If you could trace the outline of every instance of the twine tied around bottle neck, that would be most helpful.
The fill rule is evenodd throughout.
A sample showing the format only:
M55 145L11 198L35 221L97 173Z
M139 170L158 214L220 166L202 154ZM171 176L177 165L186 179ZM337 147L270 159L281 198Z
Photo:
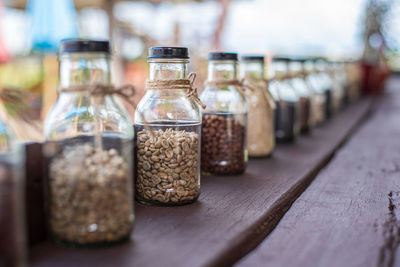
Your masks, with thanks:
M204 86L214 86L218 87L223 86L233 86L237 88L243 95L244 93L245 95L246 91L255 92L256 89L249 85L245 83L245 79L238 80L238 79L223 79L219 80L206 81Z
M200 100L197 89L194 85L194 82L196 77L196 73L190 73L187 79L182 79L160 80L147 80L145 86L146 90L166 90L170 89L175 90L186 90L187 92L187 97L192 99L199 105L204 109L206 108L206 105Z
M136 110L136 103L130 98L136 94L136 90L134 86L130 84L124 85L120 87L116 87L111 84L93 84L91 85L75 85L68 87L64 87L60 88L60 92L88 92L90 96L95 97L103 97L107 95L116 95L122 98L126 101ZM96 128L95 139L95 147L100 150L102 150L103 146L101 138L101 132L100 128L101 120L97 120L96 125L95 123ZM151 126L147 124L142 115L139 111L138 114L144 121L144 127L148 129L154 138L153 130Z
M273 109L276 109L277 107L275 101L280 101L280 97L278 96L274 97L271 93L269 89L270 83L270 79L267 79L263 78L262 81L264 84L266 88L266 90L263 90L265 96Z
M87 91L92 96L97 96L116 95L122 98L130 104L136 109L136 105L134 101L131 100L131 97L135 95L136 91L135 87L129 84L118 87L113 86L115 85L107 84L95 84L91 85L75 85L68 87L64 87L60 88L60 92L83 92Z

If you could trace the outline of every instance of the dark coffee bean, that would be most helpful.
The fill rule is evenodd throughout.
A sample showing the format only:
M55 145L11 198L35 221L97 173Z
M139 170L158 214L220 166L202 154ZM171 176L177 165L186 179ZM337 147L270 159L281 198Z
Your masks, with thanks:
M245 151L246 129L242 123L238 121L236 116L241 116L245 118L246 114L237 115L224 113L215 115L207 114L203 114L202 133L201 164L202 171L218 174L234 174L243 172L246 166Z
M299 101L299 112L300 128L300 132L303 133L308 133L310 130L310 112L311 108L310 99L305 97L301 97Z
M296 114L296 102L289 102L281 100L276 102L277 106L275 117L275 134L277 142L283 142L294 141L295 136L297 120L296 116L299 114Z

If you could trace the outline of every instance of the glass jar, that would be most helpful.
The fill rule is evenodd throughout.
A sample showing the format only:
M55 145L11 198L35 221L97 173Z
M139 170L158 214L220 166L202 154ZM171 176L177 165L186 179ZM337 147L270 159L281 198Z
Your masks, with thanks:
M313 60L307 59L303 64L303 68L305 75L305 81L308 86L312 89L314 93L311 108L311 125L318 125L325 121L325 113L326 97L324 89L324 86L319 78L318 73L315 68Z
M246 90L245 94L248 105L248 121L247 142L248 152L250 157L258 157L269 156L272 152L275 146L274 121L274 115L276 106L274 100L268 92L267 84L264 79L264 56L260 55L248 55L242 56L242 60L240 64L240 77L245 80L245 83L251 87L255 91Z
M270 65L269 82L269 90L276 101L275 124L275 134L277 142L289 142L294 140L300 129L299 112L299 98L297 92L295 92L288 79L288 58L284 57L273 57Z
M338 61L337 64L337 71L339 79L340 80L343 87L343 101L342 103L343 107L347 106L349 103L349 94L350 84L348 74L345 69L345 62L343 61Z
M309 88L303 78L302 65L302 59L291 59L289 62L289 73L290 77L289 81L299 97L299 112L298 112L300 124L300 133L308 133L311 129L311 102L313 98L313 92Z
M27 245L25 223L25 186L24 173L25 165L24 152L22 148L17 142L12 130L0 120L0 238L0 266L27 266Z
M329 119L333 114L333 103L332 88L333 86L332 81L328 74L327 69L327 64L326 60L322 59L316 59L314 64L317 71L317 76L320 81L320 83L325 94L325 119Z
M237 73L237 64L238 58L236 53L210 52L208 59L208 73L207 84L199 97L207 107L203 112L202 135L201 153L202 157L201 168L204 173L211 174L236 174L243 173L246 167L248 158L246 142L247 128L247 120L248 106L243 92L239 90L243 87L238 86Z
M146 93L139 103L135 116L136 144L135 148L136 180L136 199L144 204L168 206L188 204L196 201L200 193L200 150L201 116L199 107L192 97L188 97L188 90L180 88L176 83L183 79L187 79L187 66L189 62L188 49L183 47L151 47L149 51L148 59L150 70L148 81L158 84L169 84L168 86L148 87Z
M346 81L346 77L342 71L341 70L340 63L335 61L329 61L328 68L328 74L332 82L332 108L335 113L341 110L341 109L344 105L346 101L345 98L345 91L347 86Z
M361 86L362 74L362 70L359 63L354 61L346 61L344 64L344 70L346 74L348 81L349 85L348 90L348 102L350 103L354 102L360 98L361 94Z
M119 242L129 238L134 222L132 173L133 129L131 120L125 108L117 103L108 87L100 94L91 93L95 84L110 86L110 47L108 41L101 41L74 39L61 41L59 54L60 68L59 97L46 119L44 127L46 142L43 150L46 163L48 193L48 213L50 236L58 244L73 247L101 246Z

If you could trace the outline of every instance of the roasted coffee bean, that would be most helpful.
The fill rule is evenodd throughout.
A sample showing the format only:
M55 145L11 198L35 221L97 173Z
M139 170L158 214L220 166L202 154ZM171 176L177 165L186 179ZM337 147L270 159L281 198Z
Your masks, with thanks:
M245 170L247 159L245 143L246 133L246 128L239 120L235 119L240 116L244 120L247 114L238 115L222 113L220 114L203 114L202 130L201 165L202 170L209 173L220 174L235 174L243 172Z
M199 142L197 133L183 130L175 130L170 127L165 130L156 130L152 131L145 129L138 131L137 136L137 147L136 160L137 164L136 191L136 198L140 201L149 204L171 205L184 204L195 201L198 197L200 189L199 180L199 164L198 160L199 156L198 152ZM148 155L146 153L150 151Z
M298 124L297 120L298 120L296 112L296 102L290 102L281 100L276 102L277 107L275 115L275 134L277 142L289 142L294 141L297 130Z
M309 133L311 129L310 124L311 123L310 116L311 109L310 98L305 97L301 97L299 100L299 112L300 128L300 132L304 134Z
M326 90L325 91L325 118L327 119L331 118L333 109L333 103L332 94L332 90L330 89Z
M113 149L98 151L89 143L83 144L66 146L60 154L51 160L49 166L50 212L49 210L51 232L54 237L63 241L81 244L86 244L117 241L128 236L132 228L133 218L133 206L132 201L131 178L128 163L119 155L117 150Z

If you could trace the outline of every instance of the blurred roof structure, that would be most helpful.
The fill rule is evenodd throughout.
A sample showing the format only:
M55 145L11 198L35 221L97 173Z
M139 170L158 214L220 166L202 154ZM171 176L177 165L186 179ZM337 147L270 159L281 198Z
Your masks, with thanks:
M127 0L74 0L75 6L78 9L80 9L88 7L104 7L108 5L110 1L111 2L115 3L120 2L125 2L129 0ZM25 9L27 4L28 0L4 0L4 2L5 6L17 8L21 9ZM171 2L177 3L190 2L202 2L205 0L145 0L148 2L155 4L159 4L166 1ZM139 1L137 0L130 0L131 1Z

